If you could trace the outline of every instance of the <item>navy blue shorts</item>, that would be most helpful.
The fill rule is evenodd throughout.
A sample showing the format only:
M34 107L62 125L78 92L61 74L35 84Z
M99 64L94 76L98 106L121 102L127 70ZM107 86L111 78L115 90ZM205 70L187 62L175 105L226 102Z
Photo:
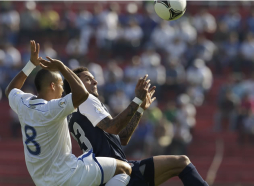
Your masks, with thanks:
M132 168L131 178L129 182L128 186L155 186L154 181L154 165L153 158L150 158L139 161L128 161Z

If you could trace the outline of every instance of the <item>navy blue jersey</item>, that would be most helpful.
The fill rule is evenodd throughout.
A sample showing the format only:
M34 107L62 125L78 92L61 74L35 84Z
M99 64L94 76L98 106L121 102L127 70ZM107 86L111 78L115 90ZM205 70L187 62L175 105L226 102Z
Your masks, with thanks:
M73 113L70 115L69 124L69 129L71 133L76 139L81 149L81 150L86 151L90 150L92 147L94 153L96 157L111 157L117 159L122 160L127 162L125 154L123 151L121 144L120 139L118 135L110 134L104 131L98 127L94 127L90 120L85 116L78 111ZM107 108L102 104L101 104L103 108L104 109L108 112ZM93 107L92 104L91 107Z

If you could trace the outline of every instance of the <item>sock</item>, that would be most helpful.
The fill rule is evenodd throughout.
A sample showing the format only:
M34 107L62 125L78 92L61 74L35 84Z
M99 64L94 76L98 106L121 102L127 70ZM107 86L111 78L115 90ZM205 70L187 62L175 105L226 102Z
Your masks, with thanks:
M130 179L130 176L126 174L120 174L116 175L109 180L106 184L105 186L125 186L129 183Z
M195 167L191 162L190 164L185 167L183 171L179 174L179 178L180 178L184 185L185 186L209 186L203 179L200 175Z

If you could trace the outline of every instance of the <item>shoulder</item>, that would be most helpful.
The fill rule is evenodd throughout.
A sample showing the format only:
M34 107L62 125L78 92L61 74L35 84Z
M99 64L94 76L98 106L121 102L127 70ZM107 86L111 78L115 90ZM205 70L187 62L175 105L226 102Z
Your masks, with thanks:
M8 96L9 98L14 97L26 97L24 96L28 97L32 97L35 95L28 93L24 93L22 90L15 88L11 90Z
M79 109L82 110L86 108L91 109L89 108L96 107L96 105L101 105L101 103L99 99L93 95L91 94L90 93L86 101L84 101L81 105L80 103Z

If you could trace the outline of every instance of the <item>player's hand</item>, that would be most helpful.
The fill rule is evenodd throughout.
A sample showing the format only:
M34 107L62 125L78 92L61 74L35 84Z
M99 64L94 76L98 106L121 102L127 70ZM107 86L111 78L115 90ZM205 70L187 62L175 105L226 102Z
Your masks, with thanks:
M31 53L30 57L30 61L36 66L40 65L39 56L40 47L39 43L36 44L34 40L31 40L30 43Z
M62 66L63 68L63 64L60 60L49 58L51 57L45 57L49 60L47 60L40 58L39 57L40 65L43 69L44 69L52 71L59 71Z
M135 93L136 97L137 97L143 101L144 101L148 92L149 88L151 84L149 83L150 81L150 79L147 80L148 75L143 76L145 77L139 79L135 89Z
M150 107L150 106L156 98L157 97L153 97L153 96L155 92L156 87L154 86L151 88L150 88L146 96L146 98L140 106L142 108L145 110Z

